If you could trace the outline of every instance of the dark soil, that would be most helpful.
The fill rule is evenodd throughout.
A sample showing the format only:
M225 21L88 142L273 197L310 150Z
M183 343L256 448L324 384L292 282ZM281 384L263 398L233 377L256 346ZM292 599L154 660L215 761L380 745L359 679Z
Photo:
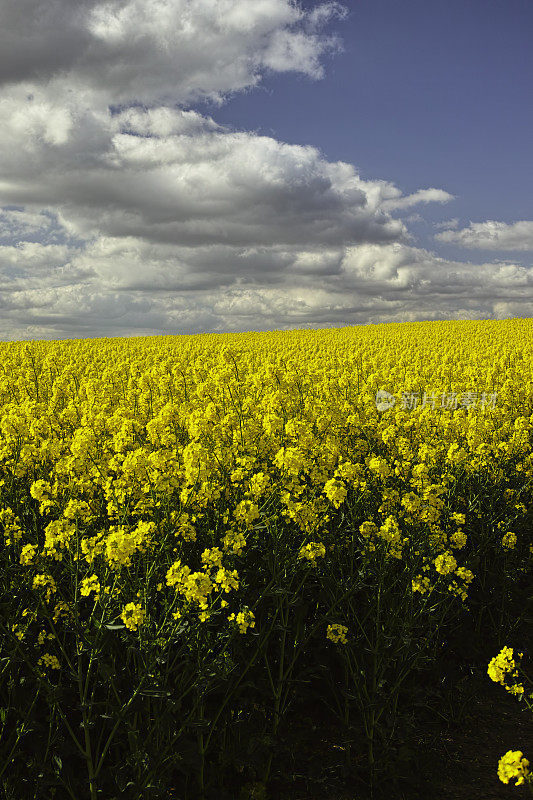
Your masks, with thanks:
M497 766L500 757L509 750L522 750L527 756L533 750L533 715L526 706L489 679L485 669L485 674L475 673L464 685L464 694L471 697L467 704L462 721L447 726L429 742L427 748L420 741L420 752L424 753L422 773L426 775L418 796L442 800L499 800L505 798L521 798L530 796L528 786L515 787L515 780L506 785L501 782L497 775Z
M489 641L469 647L468 642L458 643L443 654L441 666L431 674L443 674L442 685L421 682L416 691L410 690L411 706L402 712L403 727L397 731L395 744L391 751L390 762L377 777L373 794L369 790L365 738L352 742L349 755L339 722L319 703L302 714L295 709L279 748L277 762L280 768L269 783L268 793L246 793L241 797L274 800L409 800L524 800L531 795L528 785L516 787L514 780L505 786L497 776L498 760L509 750L521 750L533 765L533 715L526 705L490 679L487 673L488 662L499 650L491 636ZM531 620L526 619L519 632L506 642L513 647L513 640L521 642L526 672L533 679L533 634Z
M505 786L496 775L499 758L509 750L522 750L533 762L533 715L526 706L490 680L485 670L477 669L465 676L438 710L418 718L418 726L397 750L398 765L393 776L377 782L374 799L407 800L521 800L531 796L527 786L516 787L514 780ZM269 785L269 793L263 795L258 788L254 791L243 793L240 797L276 800L368 800L371 796L364 776L365 752L351 752L350 759L357 773L348 781L342 778L343 764L346 751L338 725L319 718L315 709L312 717L293 722L282 743L280 755L286 766Z

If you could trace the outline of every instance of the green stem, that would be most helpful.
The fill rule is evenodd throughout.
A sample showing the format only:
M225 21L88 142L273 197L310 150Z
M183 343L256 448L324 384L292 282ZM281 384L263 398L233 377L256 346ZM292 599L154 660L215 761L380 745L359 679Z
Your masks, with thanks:
M81 653L78 652L78 688L81 706L82 716L82 723L84 732L85 750L85 757L88 771L89 785L91 800L97 800L97 786L95 780L95 772L90 733L89 728L89 718L86 712L86 696L85 692L87 685L87 681L84 687L83 680L81 658Z
M272 724L272 734L274 739L277 735L280 719L281 701L283 686L286 677L284 674L285 648L287 635L288 611L284 598L279 606L280 614L283 626L278 671L277 685L274 687L270 671L268 668L272 688L274 695L274 712ZM271 747L264 774L263 781L266 785L269 777L273 758L273 751Z
M103 750L100 756L95 772L95 777L98 777L99 774L104 762L104 760L115 733L127 710L139 692L143 685L145 680L144 676L126 704L124 704L120 712L113 728L109 735Z
M0 778L7 766L11 763L14 751L20 739L24 732L24 727L27 721L25 720L17 734L17 738L6 760L5 758L3 767L0 770ZM28 718L30 715L39 693L40 689L38 688L27 715Z

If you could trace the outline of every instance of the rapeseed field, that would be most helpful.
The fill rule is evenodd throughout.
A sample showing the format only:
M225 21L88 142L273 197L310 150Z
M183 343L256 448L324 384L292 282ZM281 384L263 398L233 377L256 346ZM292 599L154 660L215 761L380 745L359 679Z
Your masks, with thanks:
M348 781L359 775L361 797L379 790L391 762L397 728L420 675L429 673L451 630L497 631L503 646L511 616L509 599L517 586L527 585L533 563L533 319L388 324L349 328L165 337L0 343L0 781L6 798L274 798L280 738L297 704L324 702L343 730L342 765ZM530 781L526 752L510 750L494 768L495 781ZM501 682L512 652L491 663L490 677Z

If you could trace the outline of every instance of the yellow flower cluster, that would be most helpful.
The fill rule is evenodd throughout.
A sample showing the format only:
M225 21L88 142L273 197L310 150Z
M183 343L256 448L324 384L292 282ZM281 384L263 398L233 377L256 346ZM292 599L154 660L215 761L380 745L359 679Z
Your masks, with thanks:
M487 671L491 680L501 684L507 691L516 696L520 700L524 700L530 711L533 711L533 692L527 695L523 684L516 680L519 676L518 665L515 659L513 649L505 645L500 652L489 662ZM499 760L497 773L500 780L507 785L511 779L516 778L516 786L521 785L527 782L533 792L533 775L529 769L529 762L523 755L522 751L508 751ZM518 653L518 659L523 658L523 653ZM515 680L509 682L510 678Z
M422 594L426 593L430 588L430 581L429 577L425 576L417 575L412 581L412 592L419 592Z
M119 569L123 566L130 566L132 557L137 551L141 551L147 548L151 541L151 536L157 526L152 522L145 522L143 521L138 523L135 529L129 532L122 526L117 528L112 525L105 541L105 551L107 560L112 567Z
M343 482L338 480L339 479L332 478L324 485L324 493L337 509L343 503L347 495L347 490Z
M37 639L39 645L43 645L44 644L46 639L55 639L55 635L52 633L46 634L46 631L41 631L38 636Z
M84 579L83 578L80 589L80 594L83 596L89 596L91 592L95 592L96 595L100 594L101 588L97 575L94 574Z
M345 626L340 624L329 624L327 630L326 637L330 640L335 643L339 643L346 644L347 640L346 635L349 629Z
M23 546L20 556L20 563L26 565L31 564L36 553L36 545L28 544Z
M502 546L507 549L514 549L517 542L517 537L515 533L511 532L504 533L502 540Z
M40 573L34 577L32 585L33 589L46 589L46 601L49 602L51 595L57 590L56 584L54 578L50 575Z
M513 648L504 646L498 655L493 658L489 663L487 671L490 677L494 682L498 682L505 687L508 692L516 695L520 695L524 693L524 688L522 684L516 682L512 684L505 683L508 677L518 677L518 672L516 668L516 662L514 658ZM519 652L518 657L520 658L524 655Z
M524 784L525 780L530 773L529 766L529 761L523 757L522 751L509 751L499 760L498 767L498 777L503 783L508 784L510 779L517 778L515 786Z
M6 547L11 545L14 542L19 542L22 538L23 534L19 517L15 515L10 507L0 509L0 525L2 525L4 529L4 538Z
M317 558L324 558L326 551L326 549L323 543L319 542L310 542L302 547L299 552L298 557L309 561L315 563Z
M124 608L120 616L128 630L135 631L144 622L146 614L146 610L142 608L140 604L136 603L130 602Z
M38 659L38 665L46 667L53 669L60 669L60 663L57 657L53 655L46 653Z
M231 622L235 622L237 625L241 634L245 634L249 628L255 627L255 615L248 609L244 609L246 610L241 611L236 614L232 612L227 619Z
M438 572L443 575L449 574L454 571L457 567L457 563L453 555L449 552L445 552L437 557L434 561L435 567Z

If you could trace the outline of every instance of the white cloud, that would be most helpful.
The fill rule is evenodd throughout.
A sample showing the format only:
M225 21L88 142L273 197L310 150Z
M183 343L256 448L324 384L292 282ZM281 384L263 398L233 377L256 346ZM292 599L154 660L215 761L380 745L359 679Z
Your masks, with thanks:
M44 245L39 243L23 242L16 246L0 246L0 269L15 267L26 269L43 268L52 268L57 265L65 263L69 254L69 248L64 245Z
M508 263L474 265L447 261L410 244L411 238L402 220L390 218L389 207L402 208L401 190L386 181L362 180L352 164L327 161L316 148L285 144L269 137L232 131L195 112L166 108L128 108L113 114L81 108L73 101L69 113L73 122L67 143L52 142L30 126L24 135L7 125L0 133L0 172L6 177L0 185L0 203L28 206L26 224L34 227L41 217L53 223L56 236L63 236L64 249L30 249L23 242L4 248L1 264L0 307L5 323L4 337L91 335L258 329L461 316L495 317L494 302L522 304L522 295L531 291L531 270ZM434 189L408 195L406 204L447 200ZM16 88L4 93L3 103L17 105ZM7 220L22 212L7 211Z
M0 237L5 238L14 238L20 236L30 236L39 233L43 235L48 231L52 223L51 217L43 212L34 212L16 208L0 209Z
M335 2L320 3L307 12L292 0L51 0L3 0L0 15L0 339L45 338L264 329L420 319L497 317L527 307L532 285L531 269L507 262L476 264L448 261L416 246L400 215L418 204L450 202L455 196L434 187L404 195L391 181L362 179L353 164L329 161L317 148L292 144L219 125L214 119L181 107L203 97L221 103L231 93L257 85L268 71L299 72L314 80L322 77L324 57L341 49L339 39L321 32L327 22L345 17L347 8Z
M312 12L304 11L290 0L77 0L3 0L0 16L0 83L11 84L26 81L45 86L52 80L90 90L103 104L139 102L150 104L173 102L184 103L204 96L219 102L224 94L257 85L265 69L298 71L315 78L322 76L320 58L325 54L337 51L340 45L337 37L316 32L334 17L342 18L346 10L338 3L319 4ZM68 124L66 119L54 122L61 131Z
M455 196L443 190L432 188L417 191L410 195L402 196L399 190L388 189L388 196L382 203L382 208L387 211L409 208L420 203L426 203L433 202L446 203L455 198Z
M522 318L529 318L533 317L533 301L527 299L522 302L496 302L494 305L494 313L496 319Z
M446 230L434 236L440 242L457 244L467 248L493 250L526 251L533 251L533 221L518 221L510 224L489 220L481 223L470 223L470 227L459 230Z
M73 123L68 142L59 144L43 137L41 128L30 127L25 134L11 124L10 109L20 108L24 99L13 90L1 101L7 122L0 134L0 203L50 208L70 235L91 239L96 236L117 237L139 236L149 241L187 246L215 244L252 246L256 245L320 243L326 247L358 242L408 241L409 235L403 222L391 218L383 209L383 199L402 194L393 184L362 180L352 165L342 162L328 162L315 147L284 144L269 137L227 130L201 115L172 109L129 109L119 114L98 114L72 107L70 115ZM35 100L25 101L30 109Z
M348 16L348 9L340 3L333 0L329 0L328 2L324 2L310 10L306 16L304 24L306 29L313 31L321 28L326 23L335 18L344 19Z
M533 292L533 269L510 263L468 263L445 260L424 249L400 244L364 244L330 250L277 245L247 248L221 245L185 248L122 237L102 238L79 252L36 253L34 268L17 283L14 271L0 283L1 338L121 335L255 330L424 319L495 318L530 315ZM4 252L13 267L25 268L11 253ZM70 260L61 267L54 267L66 257ZM48 268L41 269L48 255Z

